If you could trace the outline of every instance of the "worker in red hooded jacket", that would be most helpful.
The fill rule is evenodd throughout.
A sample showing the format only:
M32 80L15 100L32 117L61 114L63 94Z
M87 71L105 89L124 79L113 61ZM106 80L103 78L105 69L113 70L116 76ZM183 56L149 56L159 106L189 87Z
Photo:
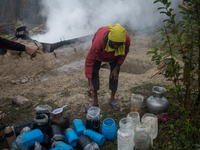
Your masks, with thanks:
M88 96L93 99L93 103L86 107L85 108L86 113L87 111L91 106L95 106L99 107L97 92L99 89L99 73L100 67L102 62L109 62L110 68L109 88L111 91L111 95L109 104L111 105L114 110L120 110L120 105L119 107L115 99L115 94L117 90L118 84L118 79L120 68L120 67L123 63L129 51L130 43L130 38L128 34L126 33L126 29L119 24L118 23L114 26L113 27L111 23L107 26L99 28L97 32L95 34L92 40L92 45L89 51L85 61L85 77L88 78L88 82L89 86L88 91Z

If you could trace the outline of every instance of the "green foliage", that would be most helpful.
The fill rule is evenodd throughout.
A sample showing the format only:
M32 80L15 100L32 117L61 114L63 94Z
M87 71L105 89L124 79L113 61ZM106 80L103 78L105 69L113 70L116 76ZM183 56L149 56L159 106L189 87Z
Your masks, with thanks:
M180 127L185 134L181 134L181 138L179 140L175 139L179 144L183 145L183 149L190 149L191 145L195 143L195 138L199 139L199 135L197 135L199 125L200 124L196 125L199 119L200 97L199 89L200 87L200 37L200 9L199 11L200 1L198 0L187 0L182 4L178 6L182 20L177 22L176 17L177 14L173 14L173 8L171 8L171 3L167 0L155 0L154 3L161 3L164 5L158 8L161 14L165 14L167 18L163 20L164 24L165 24L163 28L156 31L161 34L162 47L152 49L146 54L152 55L152 59L157 65L161 62L165 63L166 70L163 74L167 81L171 81L174 85L167 85L166 88L170 94L168 95L168 99L170 100L172 108L177 111L184 116L184 123ZM170 142L168 144L169 149L180 149L174 143ZM176 136L174 129L175 128L172 123L169 128L173 131L169 132L171 136ZM193 116L192 119L187 118ZM187 144L186 139L188 142Z

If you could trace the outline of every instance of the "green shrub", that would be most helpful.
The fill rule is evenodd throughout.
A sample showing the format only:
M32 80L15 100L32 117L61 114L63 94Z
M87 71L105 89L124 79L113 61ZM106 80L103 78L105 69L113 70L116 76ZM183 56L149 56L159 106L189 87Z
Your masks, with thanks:
M163 4L163 7L158 8L161 14L165 14L168 18L162 21L165 23L164 28L157 30L162 36L161 42L163 42L162 47L158 48L151 49L147 54L152 54L152 60L157 64L163 61L165 65L160 69L166 69L162 74L165 76L166 80L172 81L173 84L165 87L170 93L168 97L172 105L175 111L181 115L181 120L179 123L178 128L179 130L175 132L173 131L168 134L171 136L175 137L176 144L171 142L169 145L170 149L180 149L177 147L181 147L184 149L195 149L194 146L199 138L199 134L200 132L199 128L200 100L200 95L199 91L200 87L200 8L200 0L186 0L178 6L182 18L179 22L175 18L177 14L173 14L173 8L171 8L171 3L167 0L155 0L154 3L158 3L159 2Z

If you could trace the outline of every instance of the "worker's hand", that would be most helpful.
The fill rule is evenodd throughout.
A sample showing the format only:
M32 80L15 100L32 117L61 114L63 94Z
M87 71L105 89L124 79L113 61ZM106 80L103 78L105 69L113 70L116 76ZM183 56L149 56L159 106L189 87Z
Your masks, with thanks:
M36 57L36 53L42 54L40 51L33 49L29 47L25 46L25 50L26 54L30 55L30 57L31 59L35 57Z
M114 82L118 80L118 69L116 68L112 71L110 79L113 79Z
M94 98L94 89L91 79L88 79L88 81L89 87L87 93L88 91L88 95L90 98Z

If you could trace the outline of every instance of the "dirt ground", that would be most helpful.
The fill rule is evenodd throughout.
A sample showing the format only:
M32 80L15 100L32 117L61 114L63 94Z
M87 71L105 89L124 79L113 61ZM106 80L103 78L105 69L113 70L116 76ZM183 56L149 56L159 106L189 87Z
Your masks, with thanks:
M91 43L91 39L89 42L81 43L77 43L70 45L66 45L56 49L53 53L46 53L42 55L37 55L37 57L32 60L24 53L21 58L13 54L9 53L6 55L0 57L0 122L8 123L8 124L13 125L25 122L31 120L35 117L37 105L46 104L51 106L52 110L63 106L67 103L68 107L64 108L64 112L69 118L71 127L73 119L82 119L85 121L86 114L84 110L85 106L86 106L93 101L87 96L87 92L88 85L86 77L85 79L84 66L85 58L89 50ZM157 75L150 80L151 75L156 68L156 65L151 60L151 56L146 54L150 49L152 47L158 45L159 39L152 35L130 33L131 41L130 51L124 63L121 67L121 73L120 71L118 90L116 96L116 100L121 107L120 111L116 112L109 106L108 102L110 97L110 93L108 85L109 71L108 66L105 62L100 70L100 89L98 93L101 110L101 115L106 111L106 117L116 117L116 123L118 126L118 120L121 118L126 116L130 106L130 95L132 92L137 93L137 90L133 91L134 88L144 86L143 93L147 92L149 96L152 90L150 85L154 86L159 85L164 86L171 83L165 81L162 75ZM30 100L32 104L29 108L22 109L17 105L11 102L10 99L18 95L23 96ZM122 114L118 116L112 116L118 113ZM7 144L0 144L6 148Z

